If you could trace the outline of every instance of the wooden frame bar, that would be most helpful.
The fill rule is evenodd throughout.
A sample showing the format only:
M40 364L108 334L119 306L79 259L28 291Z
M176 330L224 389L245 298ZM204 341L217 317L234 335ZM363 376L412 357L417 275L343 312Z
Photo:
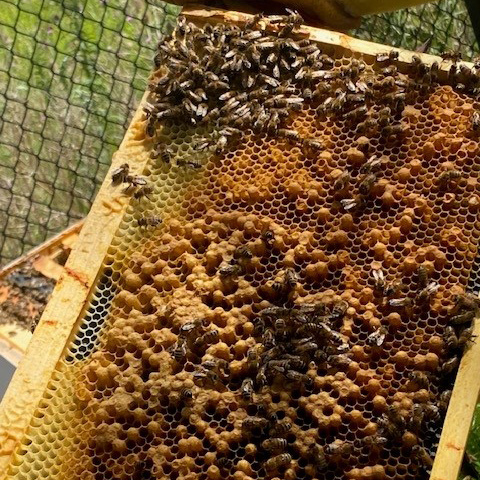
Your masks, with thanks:
M126 199L110 186L110 175L107 175L94 203L77 242L65 267L65 273L60 279L31 342L26 355L20 364L0 407L0 479L4 479L10 459L20 443L31 418L76 323L81 319L100 268L113 236L119 225L128 203ZM455 480L459 470L473 412L480 389L480 342L476 342L464 356L457 377L451 403L447 413L439 448L431 476L431 480ZM355 39L340 33L305 26L301 31L322 44L369 56L373 56L386 50L385 46ZM111 170L127 160L140 173L148 159L141 142L135 140L144 100L145 96L119 149L113 158ZM199 23L212 22L241 23L251 17L247 14L201 9L190 9L183 12L192 20ZM409 64L414 54L420 56L425 63L441 62L440 57L394 49L399 52L399 62ZM475 322L475 332L480 335L480 321ZM449 65L442 64L442 70L446 71Z
M84 309L88 304L89 296L109 246L128 205L126 197L122 196L119 189L110 187L110 175L107 175L94 202L77 241L64 268L64 273L59 280L26 352L15 373L0 406L0 479L6 478L9 462L21 441L67 342L77 322L82 319ZM134 171L141 172L148 159L139 141L135 140L139 120L142 114L145 95L118 150L113 156L111 170L119 167L122 163L129 162Z
M66 247L71 248L76 240L81 229L84 221L80 220L50 239L31 250L21 257L13 261L0 270L0 281L11 273L29 263L31 263L33 269L54 280L58 280L64 269L56 260ZM21 327L14 323L0 325L0 356L2 356L13 365L16 367L26 351L32 335L31 331Z

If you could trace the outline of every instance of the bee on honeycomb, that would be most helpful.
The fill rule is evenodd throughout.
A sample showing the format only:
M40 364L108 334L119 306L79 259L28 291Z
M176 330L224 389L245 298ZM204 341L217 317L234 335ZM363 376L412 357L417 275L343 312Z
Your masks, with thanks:
M174 33L159 44L142 119L134 125L136 143L150 159L142 175L131 176L128 162L112 172L113 187L127 182L124 193L134 196L104 263L110 288L98 288L94 301L109 308L90 351L72 344L70 357L62 360L50 389L53 400L40 408L48 422L33 426L25 452L12 469L12 478L20 478L34 463L46 432L54 438L72 438L37 476L48 479L51 471L70 479L91 478L264 479L429 478L460 357L475 339L470 326L480 303L466 290L477 253L480 157L474 96L480 87L480 77L456 59L444 58L455 67L441 84L438 63L426 64L418 57L402 65L397 49L364 58L344 49L318 45L301 31L301 17L291 10L284 16L255 16L243 26L208 24L200 28L181 17ZM81 325L81 335L94 337L92 327Z

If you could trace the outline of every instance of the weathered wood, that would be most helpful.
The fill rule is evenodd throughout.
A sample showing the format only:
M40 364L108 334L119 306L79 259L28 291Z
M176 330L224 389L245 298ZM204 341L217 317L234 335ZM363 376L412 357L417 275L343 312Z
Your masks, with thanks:
M0 272L0 280L4 278L8 275L28 265L34 270L51 279L58 280L65 269L57 260L62 253L66 248L71 249L75 242L83 225L83 220L77 222L27 253L4 267ZM32 335L30 330L14 323L12 318L12 323L0 325L0 355L16 367L26 351ZM0 304L2 301L2 296L0 293ZM8 287L6 287L7 291L8 298Z
M431 480L456 480L462 463L466 443L474 410L477 403L480 391L480 342L476 341L464 355L456 379L450 403L445 420L441 438L431 475ZM480 336L480 319L475 319L474 334Z
M302 34L323 45L346 50L350 52L365 55L368 57L373 57L379 53L383 53L393 50L399 53L398 64L410 64L413 56L418 56L425 64L430 64L436 61L440 63L440 70L447 72L451 65L449 62L443 61L441 57L429 54L409 51L393 47L358 39L342 33L334 31L306 26L303 26L295 32ZM217 9L189 7L182 10L182 14L186 16L190 21L201 24L207 22L220 22L238 24L242 24L251 17L251 15L239 12L225 11ZM473 67L473 63L469 62L462 62L469 67Z
M32 261L40 255L46 255L52 253L62 245L68 246L72 246L78 235L83 225L84 220L80 220L53 237L29 251L24 255L14 260L0 269L0 278L4 277L23 264L29 261Z
M13 365L17 366L27 350L28 345L32 336L31 332L14 324L4 324L0 326L0 355Z

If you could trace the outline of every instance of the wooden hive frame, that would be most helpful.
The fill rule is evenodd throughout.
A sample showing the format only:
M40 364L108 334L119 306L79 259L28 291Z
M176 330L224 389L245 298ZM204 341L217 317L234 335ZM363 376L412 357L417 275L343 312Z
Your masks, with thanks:
M76 326L82 319L108 248L128 206L128 198L112 195L109 172L101 187L50 301L45 310L26 353L15 374L0 406L0 480L6 478L8 465L20 444L55 368L62 356ZM461 464L472 417L480 389L480 342L476 342L464 355L458 373L431 476L431 480L456 480ZM136 140L146 96L145 94L119 148L113 157L110 172L128 160L135 173L141 173L149 159L140 142ZM355 39L344 34L311 27L303 27L302 31L319 44L339 48L371 57L386 50L385 46ZM242 23L251 16L245 14L215 10L191 9L184 12L195 23L213 22ZM410 64L414 55L419 55L424 63L441 62L439 57L394 49L399 52L399 63ZM480 335L480 321L475 321L475 334Z
M64 270L62 265L58 261L60 256L65 252L65 248L71 249L83 225L83 220L80 220L55 236L31 250L21 257L11 262L0 270L0 281L4 280L12 273L30 263L33 269L37 272L56 281L59 279ZM30 330L15 323L5 323L0 325L0 356L2 356L13 365L16 367L26 351L32 335ZM3 299L0 284L0 306L4 300L9 300L9 292L3 292Z

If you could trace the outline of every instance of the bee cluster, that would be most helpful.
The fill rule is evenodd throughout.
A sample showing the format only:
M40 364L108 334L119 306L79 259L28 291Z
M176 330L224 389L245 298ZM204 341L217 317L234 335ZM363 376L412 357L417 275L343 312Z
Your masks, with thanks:
M427 65L418 56L405 65L394 51L368 58L338 47L321 47L306 37L298 13L279 17L254 17L243 27L220 25L197 27L181 19L175 32L160 44L143 119L133 125L136 149L150 159L144 172L133 174L133 164L124 164L111 173L113 186L134 197L106 258L103 285L112 286L97 293L96 302L109 312L98 338L95 348L78 361L64 362L44 414L48 426L32 427L31 441L15 468L19 479L48 442L38 443L50 426L76 442L62 447L71 462L56 454L51 467L35 470L39 478L53 478L60 471L65 478L202 480L315 479L410 480L428 478L461 356L474 340L472 325L480 304L466 289L477 255L480 204L479 65L471 69L452 56Z

